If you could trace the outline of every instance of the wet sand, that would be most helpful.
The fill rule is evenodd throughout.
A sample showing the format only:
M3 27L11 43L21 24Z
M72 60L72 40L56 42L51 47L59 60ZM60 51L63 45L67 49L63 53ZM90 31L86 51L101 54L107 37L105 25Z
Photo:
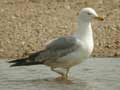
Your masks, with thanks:
M58 76L57 74L51 71L50 70L48 67L42 65L42 66L37 65L37 66L19 67L11 68L7 62L7 60L0 60L0 90L119 90L120 88L120 58L92 58L87 60L81 64L73 68L72 69L70 73L70 77L73 81L73 84L66 84L62 82L54 81L53 79Z

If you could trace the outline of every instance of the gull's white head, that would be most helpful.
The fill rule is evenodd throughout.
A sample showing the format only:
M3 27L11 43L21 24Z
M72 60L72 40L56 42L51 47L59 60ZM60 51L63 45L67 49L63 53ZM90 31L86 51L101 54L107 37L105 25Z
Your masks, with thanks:
M94 18L99 20L103 20L103 17L98 16L98 15L94 9L90 8L83 8L80 12L79 18L83 21L87 21L88 22L92 20Z

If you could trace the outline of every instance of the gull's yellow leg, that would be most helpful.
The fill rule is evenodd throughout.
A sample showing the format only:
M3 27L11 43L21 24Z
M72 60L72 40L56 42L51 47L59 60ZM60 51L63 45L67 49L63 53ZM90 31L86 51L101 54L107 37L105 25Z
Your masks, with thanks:
M64 76L65 79L68 80L68 75L70 68L68 68L67 67L66 72Z
M66 72L64 76L64 82L68 84L71 84L72 82L72 81L68 79L68 75L70 70L70 68L68 68L67 67Z
M51 67L51 70L61 75L62 76L58 76L60 77L55 78L55 80L65 82L63 83L71 84L72 82L72 81L68 79L68 75L70 68L66 68L66 72L65 73L59 72L61 71L55 70L55 69Z
M55 69L51 67L51 70L61 75L61 76L56 78L56 80L63 80L64 78L64 73L60 72L61 71L55 70Z
M55 70L55 69L51 67L51 70L61 75L62 76L64 76L64 73L60 72L61 71Z

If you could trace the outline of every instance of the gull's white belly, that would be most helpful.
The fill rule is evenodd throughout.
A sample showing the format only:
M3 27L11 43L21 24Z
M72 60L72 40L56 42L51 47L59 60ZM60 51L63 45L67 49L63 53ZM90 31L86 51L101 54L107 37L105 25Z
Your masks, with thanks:
M88 58L88 57L90 53L84 50L78 49L78 50L63 57L57 60L62 67L71 67L75 65L79 64L87 58Z

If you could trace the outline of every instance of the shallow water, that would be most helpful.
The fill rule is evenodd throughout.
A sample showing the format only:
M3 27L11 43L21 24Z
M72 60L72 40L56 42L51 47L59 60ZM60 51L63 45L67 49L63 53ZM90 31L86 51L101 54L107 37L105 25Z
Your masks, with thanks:
M42 65L23 67L9 67L10 63L9 65L6 60L0 60L0 90L120 90L120 58L92 58L88 60L87 60L81 64L73 68L72 69L70 73L70 77L73 81L73 84L66 84L62 82L54 81L54 78L58 76L59 75L51 71L50 70L48 67Z

